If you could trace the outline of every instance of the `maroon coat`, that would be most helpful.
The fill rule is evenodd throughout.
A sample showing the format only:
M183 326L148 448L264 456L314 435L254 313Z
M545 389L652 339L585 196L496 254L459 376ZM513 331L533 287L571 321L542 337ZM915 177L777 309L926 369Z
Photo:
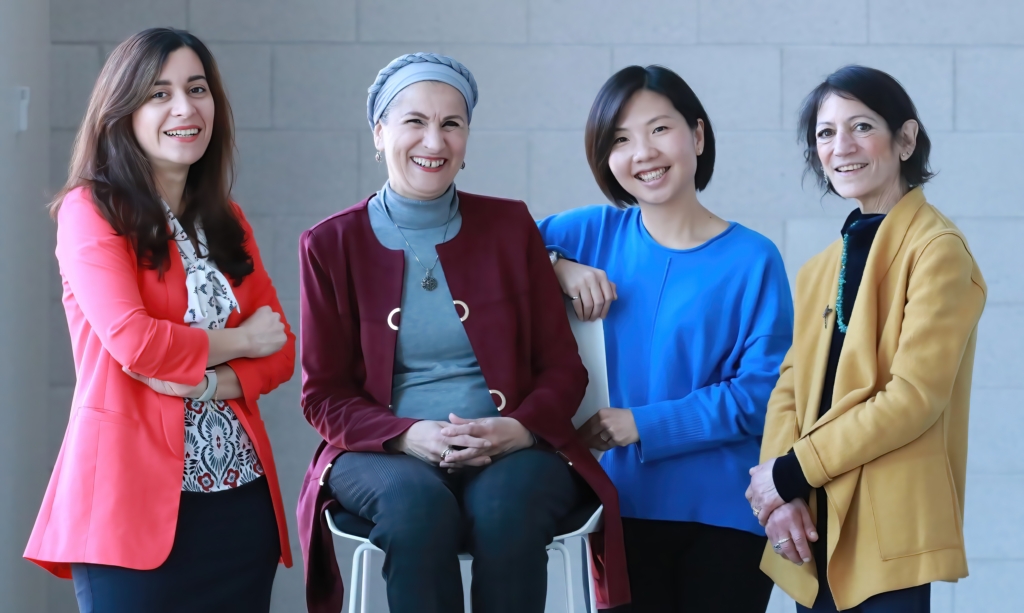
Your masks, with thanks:
M578 438L570 420L585 395L587 376L562 305L561 293L540 234L524 203L459 192L462 227L456 237L436 247L453 298L466 304L457 308L485 379L498 406L504 398L503 416L513 417L552 448L589 483L604 505L604 531L590 537L595 552L596 588L600 606L607 609L630 601L617 492L602 468ZM300 241L302 402L305 417L323 438L306 473L297 509L300 542L305 564L307 604L311 613L339 613L343 605L343 585L323 511L335 503L322 479L332 462L344 451L385 453L384 443L406 431L417 420L396 417L389 408L397 331L388 322L399 325L404 269L404 253L383 247L371 228L366 200L321 222L303 234Z

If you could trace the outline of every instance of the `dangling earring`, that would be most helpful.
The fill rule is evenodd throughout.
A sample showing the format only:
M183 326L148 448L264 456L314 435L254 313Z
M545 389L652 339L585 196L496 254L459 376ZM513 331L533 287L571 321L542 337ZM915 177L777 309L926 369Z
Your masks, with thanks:
M463 169L467 168L466 167L465 161L463 161L460 168Z
M381 152L378 150L375 155L375 159L377 163L380 163L382 160Z

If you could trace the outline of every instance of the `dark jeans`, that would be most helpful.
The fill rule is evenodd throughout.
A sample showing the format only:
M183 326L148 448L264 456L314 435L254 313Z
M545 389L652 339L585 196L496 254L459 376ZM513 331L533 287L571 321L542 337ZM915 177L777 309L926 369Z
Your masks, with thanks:
M512 453L481 469L467 469L454 474L409 456L378 453L343 453L334 463L329 480L333 496L350 512L376 523L369 540L386 553L382 572L387 583L389 610L393 613L459 613L465 610L458 554L465 551L473 555L471 597L473 613L544 613L547 583L547 546L555 535L556 523L582 501L589 489L554 453L533 448Z
M869 598L858 606L844 611L844 613L930 613L930 583L906 589L883 593ZM813 607L809 609L798 604L796 606L797 613L836 613L837 609L828 586L824 583L821 587Z
M175 536L170 554L162 565L152 570L139 570L96 564L74 564L71 569L80 613L266 613L270 610L271 591L281 553L278 528L266 477L258 479L232 490L212 493L182 492Z
M774 583L758 569L767 538L744 531L691 522L664 521L623 518L623 525L632 603L615 609L615 613L765 613Z

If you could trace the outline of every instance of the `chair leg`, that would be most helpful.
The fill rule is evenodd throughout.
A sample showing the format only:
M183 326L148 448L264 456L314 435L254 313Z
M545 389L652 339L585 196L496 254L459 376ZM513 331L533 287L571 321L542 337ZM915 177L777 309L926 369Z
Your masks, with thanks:
M361 562L362 554L367 551L367 543L361 543L353 553L351 575L349 586L349 601L348 612L355 613L359 595L359 587L362 582L362 566Z
M561 542L554 542L549 546L549 550L557 550L561 555L563 563L564 573L564 582L566 589L566 605L568 613L575 613L572 580L573 574L570 553L567 547Z
M369 586L370 555L371 551L368 547L363 553L362 561L361 592L361 598L360 613L367 613L368 592Z
M583 575L586 582L586 589L588 597L588 613L598 613L596 602L596 594L594 584L593 567L592 552L588 535L582 537L584 552L584 563L585 567Z

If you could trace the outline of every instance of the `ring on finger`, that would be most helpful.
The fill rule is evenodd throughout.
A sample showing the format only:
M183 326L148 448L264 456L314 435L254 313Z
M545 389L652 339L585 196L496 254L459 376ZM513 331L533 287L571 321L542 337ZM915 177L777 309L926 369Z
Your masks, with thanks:
M777 553L781 553L784 544L791 540L788 538L783 538L773 545L773 550Z
M761 510L760 508L752 508L753 513L755 517L759 517Z
M571 299L572 301L576 301L580 299L580 296L578 295L576 296L572 296Z
M452 446L448 445L440 454L441 461L446 461L447 456L454 452L456 450Z

